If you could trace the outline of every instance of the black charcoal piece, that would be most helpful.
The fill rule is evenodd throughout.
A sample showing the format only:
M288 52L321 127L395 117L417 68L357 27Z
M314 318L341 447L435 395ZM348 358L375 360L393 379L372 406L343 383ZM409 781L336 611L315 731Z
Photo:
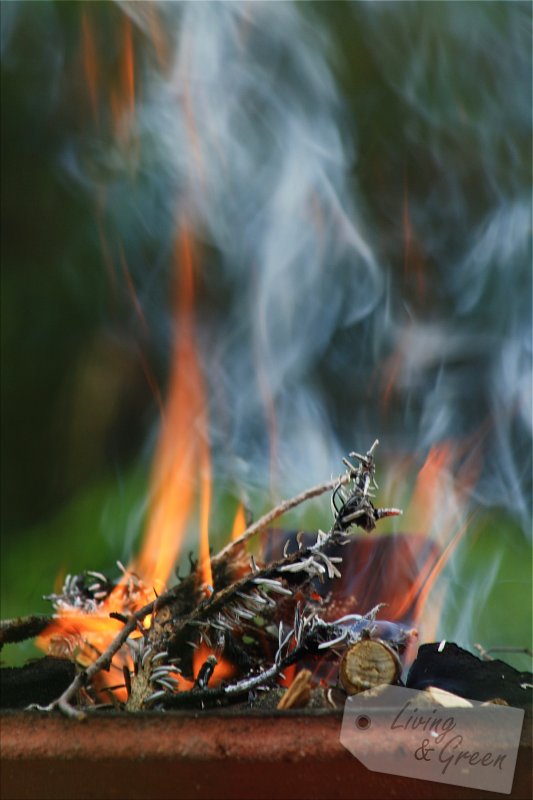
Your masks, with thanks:
M75 677L75 667L73 663L64 659L52 657L44 657L30 662L22 667L5 667L0 669L0 709L21 709L31 704L47 705L59 697L67 688Z
M498 699L504 700L510 705L522 707L531 706L533 697L531 688L533 677L531 672L520 672L513 667L500 660L484 661L453 643L446 642L443 646L438 643L424 644L419 648L417 657L409 671L406 684L408 688L423 690L432 686L443 689L468 699L483 701Z

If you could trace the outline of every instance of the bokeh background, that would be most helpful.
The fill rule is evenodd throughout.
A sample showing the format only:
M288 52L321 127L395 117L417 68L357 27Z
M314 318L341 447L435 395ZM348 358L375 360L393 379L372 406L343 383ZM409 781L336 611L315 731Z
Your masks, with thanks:
M211 535L214 547L227 537L239 499L259 513L274 500L338 473L340 455L382 439L383 504L407 504L416 476L432 448L450 447L448 504L458 516L476 515L450 566L443 632L470 644L528 646L531 634L531 10L529 2L200 3L1 2L2 180L2 617L50 610L44 598L67 573L96 568L112 573L135 552L146 523L150 470L171 374L176 321L174 283L176 223L186 218L199 253L196 342L208 393L215 493ZM286 523L314 527L328 524L327 502ZM466 465L477 473L457 510L457 476ZM28 645L4 650L3 658L14 663L35 652ZM194 518L182 553L197 547Z

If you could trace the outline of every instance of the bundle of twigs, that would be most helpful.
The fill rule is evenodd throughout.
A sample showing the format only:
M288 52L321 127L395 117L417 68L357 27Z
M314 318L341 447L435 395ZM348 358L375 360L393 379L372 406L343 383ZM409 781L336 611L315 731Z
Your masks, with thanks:
M340 578L338 546L348 544L355 525L370 532L381 518L402 513L397 509L381 509L374 506L376 440L366 454L350 453L356 464L344 459L347 472L335 480L321 484L274 508L212 558L214 586L207 597L196 568L178 584L131 614L113 614L124 626L111 643L89 666L81 668L63 695L42 710L58 709L70 716L83 717L83 701L96 695L91 684L102 670L109 670L115 656L126 646L132 657L124 660L124 681L128 694L125 709L200 707L225 704L240 698L254 699L255 693L276 686L286 667L309 657L339 656L339 647L353 644L371 633L379 605L363 615L351 614L334 621L324 621L325 602L314 590L317 581ZM311 544L298 537L296 550L286 546L282 558L263 565L245 557L244 542L267 528L275 519L304 501L332 489L333 524L328 532L319 531ZM61 595L52 596L57 609L80 608L93 612L114 587L99 573L88 573L84 576L69 577ZM209 685L220 658L232 664L235 676L217 686ZM210 653L193 679L192 675L192 655L203 644Z

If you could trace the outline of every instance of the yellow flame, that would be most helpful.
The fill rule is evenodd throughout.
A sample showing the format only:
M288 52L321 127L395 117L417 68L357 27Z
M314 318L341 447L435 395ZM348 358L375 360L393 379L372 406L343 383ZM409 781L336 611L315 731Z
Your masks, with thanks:
M234 520L232 528L231 536L231 540L234 541L238 539L243 534L247 527L244 507L242 503L240 503L237 509Z

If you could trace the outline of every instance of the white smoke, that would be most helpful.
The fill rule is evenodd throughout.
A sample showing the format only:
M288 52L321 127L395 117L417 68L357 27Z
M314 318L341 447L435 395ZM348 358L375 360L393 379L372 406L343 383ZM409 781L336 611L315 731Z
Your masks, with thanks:
M156 124L162 164L173 170L179 187L181 212L194 219L197 232L215 251L214 263L203 265L206 281L224 284L229 300L220 317L206 371L217 373L212 400L212 417L216 442L218 417L228 416L217 401L232 409L230 437L234 450L262 462L254 447L261 423L266 432L265 403L273 406L278 430L278 468L286 490L338 469L340 448L328 422L320 392L312 388L312 376L338 330L355 324L373 312L383 293L383 274L356 208L348 177L354 162L353 147L328 58L329 44L323 28L306 20L296 5L284 3L186 3L180 8L178 47L170 81L158 82L143 117L148 130ZM266 435L258 438L264 454Z

